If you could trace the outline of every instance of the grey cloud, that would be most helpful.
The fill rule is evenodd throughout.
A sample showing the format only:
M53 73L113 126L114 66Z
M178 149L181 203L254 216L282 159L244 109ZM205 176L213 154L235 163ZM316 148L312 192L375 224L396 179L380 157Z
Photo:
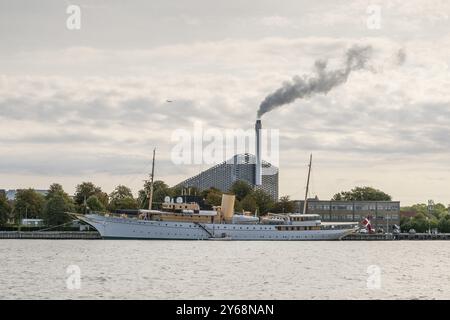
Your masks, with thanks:
M140 157L130 154L104 154L89 152L91 153L73 153L62 150L43 155L32 152L23 154L12 154L7 157L0 157L0 173L6 173L60 176L72 176L105 173L112 175L130 175L141 174L144 178L148 173L148 167L151 162L150 153L148 157ZM158 159L157 163L158 167L158 175L162 176L175 173L183 173L187 172L188 168L180 166L174 166L170 160Z

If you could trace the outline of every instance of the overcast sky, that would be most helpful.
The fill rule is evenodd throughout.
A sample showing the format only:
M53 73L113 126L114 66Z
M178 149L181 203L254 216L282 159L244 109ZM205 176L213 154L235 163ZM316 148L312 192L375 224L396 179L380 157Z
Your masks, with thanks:
M383 1L236 1L191 0L187 1L91 1L38 1L0 0L0 188L46 188L53 182L60 182L70 194L81 181L92 181L110 193L117 184L129 185L136 194L150 171L152 147L157 147L156 177L172 185L209 167L209 165L175 165L171 160L172 134L177 127L192 131L195 121L201 121L205 128L253 128L258 106L265 97L294 76L312 74L315 59L328 59L331 69L341 65L345 51L354 44L372 46L374 52L369 69L352 73L347 82L324 95L317 95L302 99L263 115L263 128L280 129L280 195L303 198L309 152L314 154L312 190L321 199L329 199L334 193L360 185L369 185L383 190L406 205L431 199L450 205L450 2L445 0ZM72 4L81 7L81 30L68 30L66 8ZM371 24L373 5L381 9L379 29Z

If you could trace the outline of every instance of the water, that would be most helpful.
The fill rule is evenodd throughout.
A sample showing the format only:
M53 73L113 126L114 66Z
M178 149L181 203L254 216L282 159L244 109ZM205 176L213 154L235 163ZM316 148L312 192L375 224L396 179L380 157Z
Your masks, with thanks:
M450 299L450 275L447 270L450 263L450 241L405 241L377 242L373 241L299 242L167 241L73 240L0 240L0 298L5 299L401 299ZM68 289L66 281L70 275L66 273L68 265L78 265L81 271L81 289Z

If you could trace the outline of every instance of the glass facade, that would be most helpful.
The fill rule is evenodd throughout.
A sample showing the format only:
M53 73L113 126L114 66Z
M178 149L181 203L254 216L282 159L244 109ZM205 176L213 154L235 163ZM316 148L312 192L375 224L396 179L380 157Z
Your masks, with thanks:
M184 181L175 186L188 187L195 187L201 190L209 189L210 187L214 187L224 192L229 191L234 182L240 180L245 181L255 189L261 189L270 195L275 201L278 200L278 168L264 161L262 161L263 172L261 185L255 185L255 156L250 154L241 154L233 156L233 158L204 171L199 174Z
M396 201L326 201L314 199L309 199L307 203L307 213L319 214L324 222L347 222L351 221L356 222L361 222L364 218L369 217L374 228L383 228L384 231L388 227L390 231L394 224L400 225L400 202ZM298 208L298 212L302 212L304 201L296 201L297 203L295 207Z

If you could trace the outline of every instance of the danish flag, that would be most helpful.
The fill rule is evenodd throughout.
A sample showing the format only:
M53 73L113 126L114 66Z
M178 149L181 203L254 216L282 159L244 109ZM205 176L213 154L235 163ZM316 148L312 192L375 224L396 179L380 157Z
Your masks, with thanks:
M366 227L370 234L372 231L372 229L370 221L370 216L369 216L363 220L362 223L363 226Z

